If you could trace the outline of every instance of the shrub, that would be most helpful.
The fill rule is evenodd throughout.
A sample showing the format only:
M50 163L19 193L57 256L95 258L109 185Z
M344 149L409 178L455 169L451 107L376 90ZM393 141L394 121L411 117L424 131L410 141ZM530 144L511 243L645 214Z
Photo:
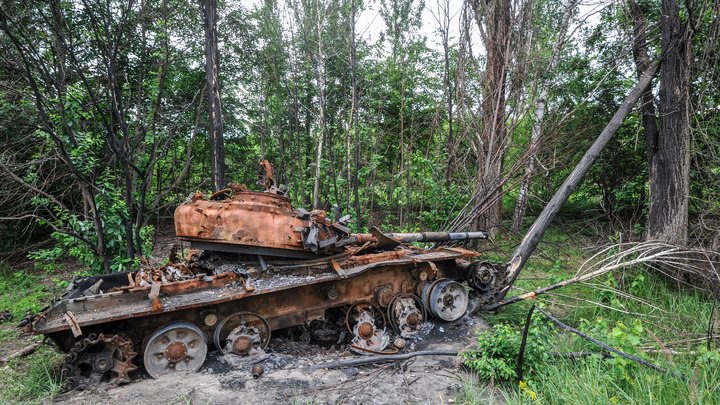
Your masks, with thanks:
M463 363L477 373L480 378L488 380L495 380L508 381L517 378L516 369L518 356L521 344L524 325L518 328L505 323L501 323L494 326L492 330L481 331L477 332L478 340L478 349L463 353ZM545 320L538 318L538 314L533 314L524 353L523 373L531 374L549 358L549 351L555 341L556 332Z

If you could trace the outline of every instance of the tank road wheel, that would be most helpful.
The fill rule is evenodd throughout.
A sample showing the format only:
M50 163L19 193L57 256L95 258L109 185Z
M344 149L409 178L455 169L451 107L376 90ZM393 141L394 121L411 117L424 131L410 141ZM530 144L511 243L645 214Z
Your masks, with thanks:
M228 316L218 324L213 335L213 341L216 347L222 354L231 353L242 356L251 355L262 352L268 345L270 340L271 332L268 322L264 318L257 314L250 312L239 312Z
M464 286L458 282L446 279L440 279L435 282L426 286L423 290L423 300L427 305L430 313L445 321L454 321L462 317L465 313L467 309L469 301L468 293Z
M351 306L346 313L346 325L352 334L353 338L350 348L357 353L361 354L380 353L388 346L390 337L386 330L386 322L385 317L379 307L369 302L360 302ZM386 354L392 354L398 352L396 349ZM382 328L377 327L381 320Z
M382 329L386 329L386 319L380 308L376 305L370 302L357 302L350 307L346 313L346 326L349 332L353 333L354 327L358 322L361 314L366 313L373 319L373 324L382 322Z
M79 339L65 357L62 372L64 379L63 387L67 390L84 389L101 382L107 382L113 385L131 382L127 374L137 368L132 362L137 353L133 351L133 346L131 341L116 334L107 336L103 334L91 333L87 337Z
M411 294L399 294L392 298L388 306L387 315L390 325L403 337L407 337L415 333L421 329L426 319L425 309L419 297Z
M161 375L169 373L185 371L195 372L200 369L205 360L207 352L206 338L202 331L194 325L189 323L180 322L168 325L157 330L151 336L144 351L144 364L147 371L153 378L157 378Z

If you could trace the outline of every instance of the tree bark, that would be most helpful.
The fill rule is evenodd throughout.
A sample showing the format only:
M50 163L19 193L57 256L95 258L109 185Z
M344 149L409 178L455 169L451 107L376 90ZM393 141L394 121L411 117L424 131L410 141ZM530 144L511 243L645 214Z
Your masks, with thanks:
M680 6L676 0L662 0L661 42L663 62L660 78L659 105L659 135L656 150L650 150L649 183L650 204L648 216L648 240L657 240L680 245L686 244L687 239L689 190L689 139L689 75L691 42L690 31L680 17Z
M213 192L219 191L225 187L225 152L223 136L223 127L219 83L219 60L217 30L217 0L204 0L204 13L206 74L209 117L209 132L212 185Z
M446 189L449 189L452 176L452 168L455 163L455 157L457 152L453 135L453 101L455 98L455 90L452 85L453 81L450 62L451 63L449 39L450 15L450 4L449 0L443 0L438 2L438 15L436 18L438 22L443 48L444 67L443 74L443 83L446 99L448 130L446 143L448 158L445 170L445 181Z
M647 23L643 9L637 1L631 1L629 5L633 24L633 45L632 50L638 78L642 75L649 65L649 59L647 47ZM659 131L658 131L657 118L654 105L654 97L650 87L643 94L641 100L641 109L642 123L645 136L648 166L650 166L653 159L657 151Z
M361 232L362 221L359 198L359 181L358 177L359 165L359 131L357 74L356 69L356 35L355 28L356 6L355 0L351 0L351 5L351 58L352 80L352 95L353 99L352 108L352 117L354 137L354 157L353 185L356 227L357 232Z
M325 104L325 57L322 44L323 21L324 8L319 1L316 3L317 11L315 24L317 47L316 74L319 112L318 113L320 121L316 145L317 146L315 160L316 165L313 192L313 209L320 209L320 180L321 170L322 152L326 129Z

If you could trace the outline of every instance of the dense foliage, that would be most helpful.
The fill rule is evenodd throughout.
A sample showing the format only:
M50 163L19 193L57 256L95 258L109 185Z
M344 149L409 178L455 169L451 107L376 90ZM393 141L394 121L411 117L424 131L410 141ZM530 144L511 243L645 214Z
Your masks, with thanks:
M509 222L521 182L529 181L528 217L539 211L610 118L636 80L631 52L634 22L626 2L610 2L593 11L575 1L517 0L508 10L498 8L507 2L469 1L457 6L444 1L383 0L379 1L268 0L252 3L219 1L220 75L227 181L253 185L258 158L270 159L296 205L325 209L335 204L358 219L357 225L405 230L481 227L497 230ZM97 271L123 270L137 257L148 253L152 232L190 192L209 189L210 172L202 12L198 2L186 0L38 1L2 1L0 24L0 250L13 250L39 235L53 235L58 247L34 253L39 260L70 254ZM690 209L691 236L703 243L712 243L717 227L720 161L717 118L718 28L716 2L692 2L694 27L690 87L691 128ZM632 112L572 199L567 212L593 222L594 230L642 238L646 229L649 200L645 142L640 111ZM659 55L660 2L638 1L646 14L650 57ZM509 53L501 58L487 46L495 12L510 20L507 28ZM486 103L502 89L494 116ZM478 221L500 204L504 215ZM544 114L536 111L545 93ZM357 21L373 20L369 30ZM490 80L499 68L504 77ZM361 206L355 213L355 193Z

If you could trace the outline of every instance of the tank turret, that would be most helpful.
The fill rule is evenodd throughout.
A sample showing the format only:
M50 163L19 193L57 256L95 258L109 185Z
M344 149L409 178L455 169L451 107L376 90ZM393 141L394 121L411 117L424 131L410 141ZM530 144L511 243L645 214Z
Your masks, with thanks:
M301 208L293 209L285 186L276 186L271 165L265 160L260 162L258 183L266 190L261 192L249 191L245 185L229 184L227 189L219 191L208 197L198 191L175 210L175 227L178 238L190 242L193 249L274 257L305 259L316 259L323 255L331 255L343 252L349 246L367 245L375 250L390 250L403 243L422 242L439 242L455 240L482 239L487 237L486 232L458 232L384 233L372 227L369 234L351 234L349 226L349 215L340 218L336 210L333 218L329 218L326 211L318 210L308 211Z

